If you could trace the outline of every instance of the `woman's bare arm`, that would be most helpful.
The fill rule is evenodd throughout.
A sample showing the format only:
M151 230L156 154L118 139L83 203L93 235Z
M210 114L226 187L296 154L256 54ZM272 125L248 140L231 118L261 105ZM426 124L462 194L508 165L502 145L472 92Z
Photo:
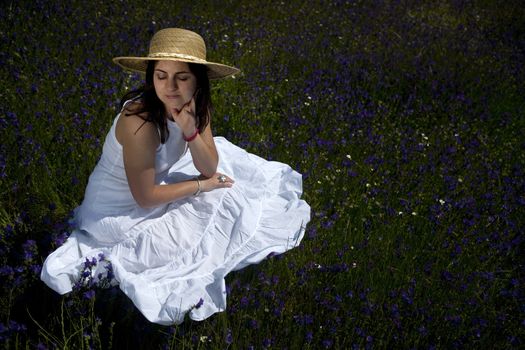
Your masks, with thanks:
M145 123L143 119L137 115L122 116L117 122L116 131L117 139L123 148L123 157L125 170L131 193L138 205L142 207L153 207L174 201L194 194L198 189L198 182L195 180L166 185L155 185L155 156L160 140L155 124L150 122ZM233 180L227 178L227 182L219 182L214 171L210 178L201 180L201 191L209 191L216 188L227 187L231 187Z
M211 177L216 173L218 162L218 155L212 133L211 128L211 121L204 130L188 143L189 147L195 167L206 177ZM187 138L195 134L196 130L195 121L195 99L193 98L182 107L180 111L174 108L171 112L174 119L181 129Z

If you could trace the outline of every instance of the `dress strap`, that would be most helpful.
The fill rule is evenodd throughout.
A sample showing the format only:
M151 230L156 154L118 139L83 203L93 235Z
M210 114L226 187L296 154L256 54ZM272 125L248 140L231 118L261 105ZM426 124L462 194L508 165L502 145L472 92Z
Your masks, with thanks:
M129 102L133 102L139 100L141 97L142 99L142 94L140 94L136 96L131 99L125 101L122 107L121 111L122 113L122 110L126 107Z

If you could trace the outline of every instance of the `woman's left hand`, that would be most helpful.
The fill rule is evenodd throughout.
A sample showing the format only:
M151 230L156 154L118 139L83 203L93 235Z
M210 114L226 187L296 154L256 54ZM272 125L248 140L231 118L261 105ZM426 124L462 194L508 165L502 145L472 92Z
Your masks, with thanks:
M196 126L195 105L195 99L193 96L190 101L189 101L179 110L176 108L172 108L171 113L174 120L181 129L185 137L189 137L192 135L194 135L197 128Z
M220 188L228 188L232 187L235 181L228 176L218 172L213 175L209 179L202 175L198 177L201 181L201 188L202 192L208 192Z

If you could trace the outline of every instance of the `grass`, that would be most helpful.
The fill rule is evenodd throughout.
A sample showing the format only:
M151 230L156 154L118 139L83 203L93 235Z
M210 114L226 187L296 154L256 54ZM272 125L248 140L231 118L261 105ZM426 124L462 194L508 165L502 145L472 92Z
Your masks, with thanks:
M214 1L191 3L151 1L147 3L22 1L6 3L0 15L0 140L0 275L2 279L0 310L0 340L7 349L28 348L234 348L521 348L524 344L523 244L524 168L524 33L521 27L525 13L517 0L500 3L481 1L440 3L399 1L267 2ZM113 56L144 53L151 33L168 26L186 27L202 34L208 45L208 59L238 66L243 72L234 79L213 83L214 132L257 155L289 164L303 175L304 199L312 206L312 218L300 247L227 276L228 309L201 322L189 321L169 328L148 323L118 288L77 291L65 297L58 296L39 281L39 270L44 258L64 240L71 228L68 222L72 210L81 202L87 179L101 153L104 137L117 111L121 95L141 82L139 76L124 73L110 61Z

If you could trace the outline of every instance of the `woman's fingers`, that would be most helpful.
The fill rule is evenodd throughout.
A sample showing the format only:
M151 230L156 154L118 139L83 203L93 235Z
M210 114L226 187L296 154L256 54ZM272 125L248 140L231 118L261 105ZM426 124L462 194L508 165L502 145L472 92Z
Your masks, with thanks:
M193 116L195 116L195 97L192 97L190 101L187 104L188 108L189 106L189 110L188 112Z
M194 133L196 125L195 114L195 102L194 97L179 109L173 107L171 111L172 116L174 121L178 124L180 128L184 131L185 135L191 135Z
M234 180L228 176L225 175L220 173L216 173L215 177L220 185L222 184L225 187L231 187L231 186L234 182Z
M201 174L201 179L205 179L206 186L205 184L203 191L210 191L219 188L227 188L232 187L235 181L230 177L224 174L220 173L216 173L215 175L207 179L202 177L202 175Z

